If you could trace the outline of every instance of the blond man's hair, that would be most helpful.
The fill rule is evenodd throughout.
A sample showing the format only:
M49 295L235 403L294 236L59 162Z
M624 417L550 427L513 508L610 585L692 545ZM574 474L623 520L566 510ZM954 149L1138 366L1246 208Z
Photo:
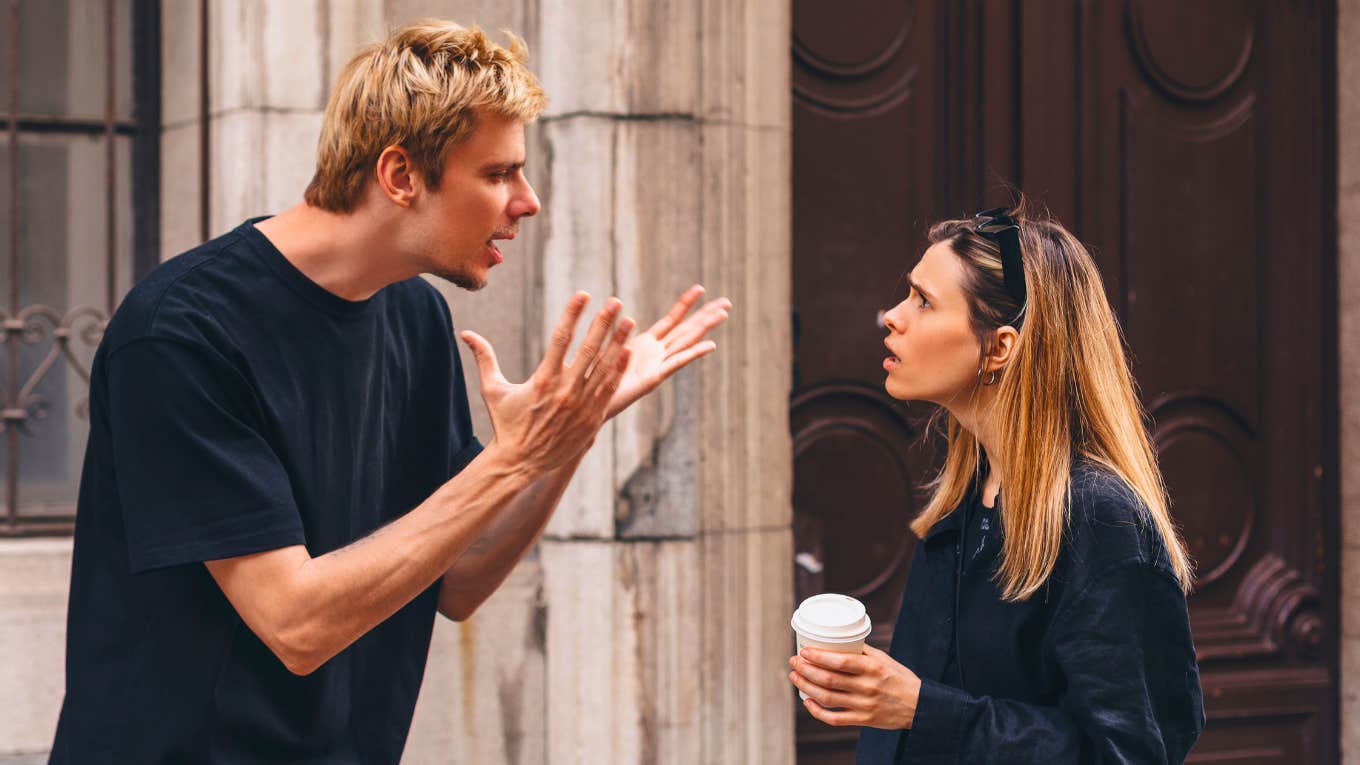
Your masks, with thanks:
M524 122L532 122L546 106L546 97L535 75L527 68L528 52L523 40L508 32L509 47L498 45L476 26L467 28L446 20L423 20L393 31L384 42L366 46L345 65L333 90L325 114L318 147L316 172L304 195L307 204L335 212L350 212L359 204L368 180L374 175L377 158L389 146L399 146L409 153L412 163L429 187L437 188L449 149L472 134L478 113L488 113Z

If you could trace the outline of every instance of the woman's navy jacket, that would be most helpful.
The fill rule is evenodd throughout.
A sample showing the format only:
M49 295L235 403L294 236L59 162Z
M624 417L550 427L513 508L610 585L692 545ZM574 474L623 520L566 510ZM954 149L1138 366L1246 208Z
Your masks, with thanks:
M923 681L913 726L909 732L864 728L856 757L860 765L896 763L1139 763L1181 763L1206 722L1185 600L1162 543L1144 507L1122 480L1085 462L1073 469L1069 523L1056 567L1047 584L1025 602L1004 602L993 576L1002 546L995 530L981 547L970 530L968 556L960 554L961 537L977 498L973 493L953 512L938 522L916 548L890 651L892 657L915 672ZM957 661L944 683L953 641Z

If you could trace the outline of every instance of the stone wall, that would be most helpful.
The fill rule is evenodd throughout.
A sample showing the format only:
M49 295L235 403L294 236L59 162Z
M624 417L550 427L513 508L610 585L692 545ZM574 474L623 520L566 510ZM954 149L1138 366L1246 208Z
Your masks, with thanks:
M1341 688L1341 747L1346 765L1360 765L1360 0L1340 0L1338 7L1338 84L1337 105L1338 127L1338 251L1340 408L1341 412L1342 578L1341 610L1342 619Z

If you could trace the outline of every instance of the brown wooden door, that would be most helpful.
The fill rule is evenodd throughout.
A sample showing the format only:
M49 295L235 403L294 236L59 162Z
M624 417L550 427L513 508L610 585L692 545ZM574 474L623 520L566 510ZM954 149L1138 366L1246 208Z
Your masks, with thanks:
M1191 608L1210 724L1190 761L1326 764L1337 760L1338 509L1336 472L1334 141L1331 129L1335 7L1331 3L1149 0L1120 2L918 2L796 0L794 9L794 288L796 381L791 413L795 454L796 596L839 590L865 599L877 626L872 641L886 646L914 542L906 530L936 456L916 439L925 408L894 403L883 394L876 310L901 299L901 277L919 255L927 222L1005 201L1000 181L1011 181L1045 203L1092 248L1128 337L1145 403L1151 412L1174 509L1200 568ZM851 762L856 731L825 728L799 710L799 762Z

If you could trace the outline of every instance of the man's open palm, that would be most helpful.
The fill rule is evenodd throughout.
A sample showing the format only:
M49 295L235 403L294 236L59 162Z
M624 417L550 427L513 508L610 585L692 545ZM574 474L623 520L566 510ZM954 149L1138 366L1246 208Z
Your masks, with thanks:
M733 304L725 298L712 300L686 319L687 314L704 294L703 286L695 285L685 291L671 309L650 328L627 343L631 354L627 368L617 390L609 403L608 416L612 417L655 389L678 370L716 349L716 342L704 339L706 334L726 320Z

